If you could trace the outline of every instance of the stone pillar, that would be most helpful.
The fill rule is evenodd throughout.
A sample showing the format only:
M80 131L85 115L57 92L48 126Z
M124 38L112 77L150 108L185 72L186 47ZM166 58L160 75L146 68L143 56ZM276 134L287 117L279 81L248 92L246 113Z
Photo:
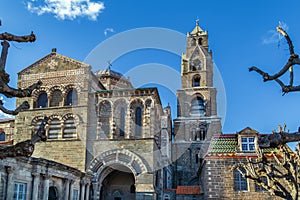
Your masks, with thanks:
M51 174L50 176L47 172L47 174L44 174L44 181L43 194L43 198L41 199L45 200L48 200L49 190L49 181L51 177Z
M73 199L73 186L75 181L74 180L70 180L70 188L69 199L73 200L71 199Z
M98 182L94 181L92 184L93 189L92 200L97 200L98 188L99 188L98 184L99 186Z
M8 179L6 180L8 180L6 184L6 192L7 190L6 199L8 200L13 199L13 192L14 190L13 185L14 187L13 180L13 168L10 166L6 166L6 170L8 175Z
M39 184L40 174L36 172L33 172L32 174L33 178L33 182L32 195L32 200L38 200L38 188Z
M80 182L80 200L84 200L85 194L85 182L86 181L82 180Z
M70 184L69 179L66 178L65 181L65 194L64 192L65 196L64 194L64 200L69 200L70 186L69 188Z
M89 200L89 195L90 189L89 191L90 187L90 183L87 183L86 187L85 196L85 200Z

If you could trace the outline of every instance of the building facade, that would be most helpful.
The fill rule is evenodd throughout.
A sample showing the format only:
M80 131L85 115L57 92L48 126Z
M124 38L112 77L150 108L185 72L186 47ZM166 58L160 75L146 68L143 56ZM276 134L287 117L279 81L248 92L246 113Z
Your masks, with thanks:
M44 83L39 89L34 90L32 97L17 99L17 106L26 100L30 103L30 109L19 113L13 121L13 138L6 137L6 141L15 143L29 139L39 126L45 115L50 118L46 127L47 141L37 143L32 158L8 158L1 161L1 189L6 192L0 199L16 199L15 194L25 195L23 199L108 200L142 200L161 199L165 200L224 199L250 199L253 193L258 199L272 199L268 192L256 190L254 183L244 181L232 167L236 163L245 161L247 156L255 157L254 151L257 146L257 132L248 128L236 134L222 134L221 118L217 116L217 90L213 84L213 59L208 43L208 33L200 28L197 21L195 28L187 34L186 51L181 58L181 75L182 87L177 92L177 115L172 124L171 108L162 106L157 88L134 88L128 78L110 69L92 72L89 65L57 53L55 49L49 54L18 73L18 88L24 88L40 80ZM5 123L12 127L10 119ZM249 148L244 152L243 145ZM250 138L244 145L245 138Z

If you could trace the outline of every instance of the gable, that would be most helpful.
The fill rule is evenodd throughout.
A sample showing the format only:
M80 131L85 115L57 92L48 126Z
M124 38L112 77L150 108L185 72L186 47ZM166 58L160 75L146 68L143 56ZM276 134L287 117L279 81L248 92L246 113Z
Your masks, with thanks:
M49 54L31 65L26 68L17 74L20 74L18 75L35 74L44 73L58 71L73 70L78 69L82 67L88 67L89 65L87 64L73 59L56 53L57 52L51 52L53 53Z

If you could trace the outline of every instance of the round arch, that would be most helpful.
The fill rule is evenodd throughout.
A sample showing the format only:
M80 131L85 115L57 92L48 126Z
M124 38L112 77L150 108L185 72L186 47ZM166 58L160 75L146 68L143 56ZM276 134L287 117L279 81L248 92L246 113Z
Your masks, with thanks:
M110 166L117 167L124 166L131 170L135 177L142 173L145 173L151 171L149 164L139 156L136 154L128 150L124 149L115 149L108 151L104 152L97 157L92 161L91 162L89 167L89 171L96 175L96 180L101 180L101 176L105 174L105 170L107 170L107 167L112 167Z

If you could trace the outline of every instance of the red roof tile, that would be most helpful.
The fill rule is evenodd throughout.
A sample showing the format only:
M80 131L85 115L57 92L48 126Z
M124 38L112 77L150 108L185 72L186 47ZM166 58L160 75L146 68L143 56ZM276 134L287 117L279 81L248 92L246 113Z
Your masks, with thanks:
M195 195L199 195L201 194L200 187L198 186L177 186L176 193L176 194L183 195L188 195L186 194Z

